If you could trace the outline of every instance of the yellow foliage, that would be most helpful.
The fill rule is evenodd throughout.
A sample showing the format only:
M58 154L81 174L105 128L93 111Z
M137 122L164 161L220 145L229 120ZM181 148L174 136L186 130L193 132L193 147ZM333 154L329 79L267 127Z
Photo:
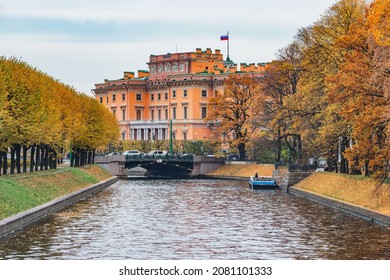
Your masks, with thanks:
M299 183L295 187L310 191L316 193L336 199L374 210L387 215L390 215L390 184L385 184L378 186L378 182L372 179L358 176L354 176L332 173L315 173L310 176Z
M245 177L254 176L256 172L257 172L259 176L272 176L272 173L274 169L274 165L267 165L261 164L263 165L251 164L226 164L217 169L212 172L211 171L208 175L231 176Z
M374 37L378 45L386 46L390 46L390 0L375 0L371 5L369 11L368 19L370 26L370 32Z

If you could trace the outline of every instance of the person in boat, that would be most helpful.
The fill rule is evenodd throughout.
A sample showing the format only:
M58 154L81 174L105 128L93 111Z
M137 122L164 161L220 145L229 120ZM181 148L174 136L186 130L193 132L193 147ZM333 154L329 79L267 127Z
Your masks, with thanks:
M254 177L254 181L255 179L257 181L259 177L257 171Z

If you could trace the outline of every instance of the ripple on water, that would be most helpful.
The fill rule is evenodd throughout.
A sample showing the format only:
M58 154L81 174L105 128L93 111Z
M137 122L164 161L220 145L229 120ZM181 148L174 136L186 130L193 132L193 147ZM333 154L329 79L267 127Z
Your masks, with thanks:
M349 217L334 210L288 194L282 191L258 191L249 189L246 182L199 180L148 180L144 181L120 181L102 192L67 209L53 215L35 226L0 240L0 259L7 259L390 259L390 231L355 218Z

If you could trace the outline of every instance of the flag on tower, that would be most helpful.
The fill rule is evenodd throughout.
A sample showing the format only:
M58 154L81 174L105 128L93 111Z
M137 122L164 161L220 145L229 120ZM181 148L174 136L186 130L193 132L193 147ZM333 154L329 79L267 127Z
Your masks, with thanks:
M221 41L228 40L229 40L229 35L227 34L225 35L221 35L220 38Z

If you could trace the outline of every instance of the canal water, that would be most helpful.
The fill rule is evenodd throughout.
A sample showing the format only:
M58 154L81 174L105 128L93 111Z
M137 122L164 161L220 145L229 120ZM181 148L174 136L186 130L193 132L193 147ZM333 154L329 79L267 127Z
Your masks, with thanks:
M112 259L200 259L291 259L390 259L390 230L343 214L332 209L281 191L257 190L250 189L246 182L218 180L141 180L137 181L120 181L98 194L55 214L32 227L16 233L0 240L0 259Z

